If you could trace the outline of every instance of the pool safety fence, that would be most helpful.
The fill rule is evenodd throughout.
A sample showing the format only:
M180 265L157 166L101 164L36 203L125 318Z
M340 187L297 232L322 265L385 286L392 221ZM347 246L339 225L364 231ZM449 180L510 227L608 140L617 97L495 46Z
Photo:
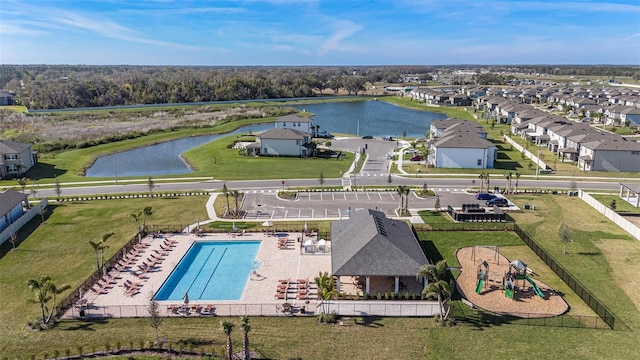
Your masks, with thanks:
M222 316L227 317L246 316L313 316L319 314L324 310L343 316L373 316L396 317L429 317L439 314L439 304L435 301L361 301L335 300L323 303L317 300L253 304L227 303L218 303L214 302L197 304L184 304L179 301L173 302L167 301L159 302L159 315L163 317L205 317ZM148 310L148 305L126 305L96 306L89 304L83 304L70 307L62 318L67 319L139 318L150 317Z

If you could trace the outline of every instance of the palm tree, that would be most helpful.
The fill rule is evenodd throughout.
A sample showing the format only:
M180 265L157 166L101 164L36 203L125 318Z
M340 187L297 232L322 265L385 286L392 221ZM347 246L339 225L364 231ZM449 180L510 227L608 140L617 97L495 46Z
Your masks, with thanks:
M234 212L236 216L237 215L239 214L238 202L238 199L240 195L240 192L237 190L232 190L231 193L234 198L235 204L235 208Z
M30 302L39 304L41 310L42 324L46 324L46 315L47 309L46 305L51 298L48 293L49 289L48 283L51 280L49 276L43 275L38 279L31 279L27 280L27 284L30 290L33 290L35 298L28 301Z
M478 176L481 182L480 185L480 192L483 192L484 188L484 183L485 175L484 173L480 173L479 176Z
M227 358L230 360L232 359L233 350L232 347L232 343L231 334L233 330L234 324L230 321L222 320L220 323L221 329L227 337Z
M226 209L225 214L226 216L229 212L230 208L229 202L229 198L230 194L228 189L225 182L225 184L223 184L222 192L224 195L226 199Z
M137 232L139 233L141 230L140 220L142 216L142 210L138 210L130 214L129 217L133 218L136 223Z
M518 189L518 183L519 177L522 175L518 172L516 172L515 175L516 182L515 183L515 192L517 195Z
M408 206L409 196L411 192L411 188L409 186L405 186L404 188L405 202L405 211L408 212Z
M104 265L104 249L108 248L106 241L115 234L112 232L106 233L102 235L101 241L97 242L91 241L91 240L87 242L93 247L95 253L96 259L97 270L102 270Z
M52 303L50 312L48 317L45 323L49 323L51 320L55 311L56 305L56 295L60 294L70 288L70 285L66 284L65 284L58 286L50 280L48 283L48 290L52 295Z
M142 212L144 216L142 227L143 230L147 229L146 228L146 223L147 217L152 215L152 207L150 206L146 206L142 211Z
M320 272L318 277L315 278L314 281L317 287L318 297L321 301L320 305L321 311L323 315L328 313L330 306L330 300L338 293L334 286L333 278L326 272Z
M440 308L440 316L441 320L445 320L448 318L450 311L450 300L452 293L452 287L445 279L448 267L447 268L446 260L442 260L435 264L429 264L422 266L417 275L417 277L423 277L428 280L428 285L424 288L422 293L427 297L437 297Z
M250 324L249 323L249 319L246 315L241 318L241 326L243 330L243 349L244 359L247 360L251 359L250 351L249 346L249 339L248 334L251 328Z
M513 175L512 172L508 172L505 176L507 180L507 191L506 189L507 194L509 194L511 190L511 183Z
M396 192L399 196L400 194L400 211L402 214L403 209L404 199L404 191L405 185L398 185L396 188Z

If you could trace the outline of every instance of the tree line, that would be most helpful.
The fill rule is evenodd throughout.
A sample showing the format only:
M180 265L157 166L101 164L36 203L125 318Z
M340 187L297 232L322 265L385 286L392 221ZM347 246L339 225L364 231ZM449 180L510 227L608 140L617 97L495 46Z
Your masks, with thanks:
M530 65L508 66L472 65L422 66L395 66L267 67L146 66L40 65L0 65L0 87L15 93L17 103L32 109L49 109L149 104L179 103L305 97L317 96L328 90L356 95L365 90L365 84L388 83L398 83L405 74L416 74L421 80L430 79L432 74L452 74L455 70L466 69L482 72L497 73L506 72L528 74L614 76L629 76L640 80L640 67L607 65L593 66L569 65ZM502 84L508 82L510 78L489 74L478 78L478 83Z

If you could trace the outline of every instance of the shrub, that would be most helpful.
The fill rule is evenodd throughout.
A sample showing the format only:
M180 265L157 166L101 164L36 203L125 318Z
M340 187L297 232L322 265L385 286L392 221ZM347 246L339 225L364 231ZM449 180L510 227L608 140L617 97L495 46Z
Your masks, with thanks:
M376 296L378 300L381 300L382 296L381 292L379 291L378 291Z

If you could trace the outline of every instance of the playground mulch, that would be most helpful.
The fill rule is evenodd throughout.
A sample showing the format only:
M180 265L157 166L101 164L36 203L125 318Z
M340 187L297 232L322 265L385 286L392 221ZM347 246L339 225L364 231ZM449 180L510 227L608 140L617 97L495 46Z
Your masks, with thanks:
M477 307L494 313L525 318L531 318L550 317L560 315L568 311L569 307L562 297L547 285L537 279L533 279L544 294L544 298L535 294L529 283L525 280L519 280L515 281L516 290L513 299L507 298L502 283L504 275L508 272L510 260L503 256L493 248L484 247L467 247L458 250L456 255L462 269L457 281L457 286L463 297ZM476 293L478 268L485 260L489 265L489 280L485 284L480 294ZM481 271L485 271L484 265Z

